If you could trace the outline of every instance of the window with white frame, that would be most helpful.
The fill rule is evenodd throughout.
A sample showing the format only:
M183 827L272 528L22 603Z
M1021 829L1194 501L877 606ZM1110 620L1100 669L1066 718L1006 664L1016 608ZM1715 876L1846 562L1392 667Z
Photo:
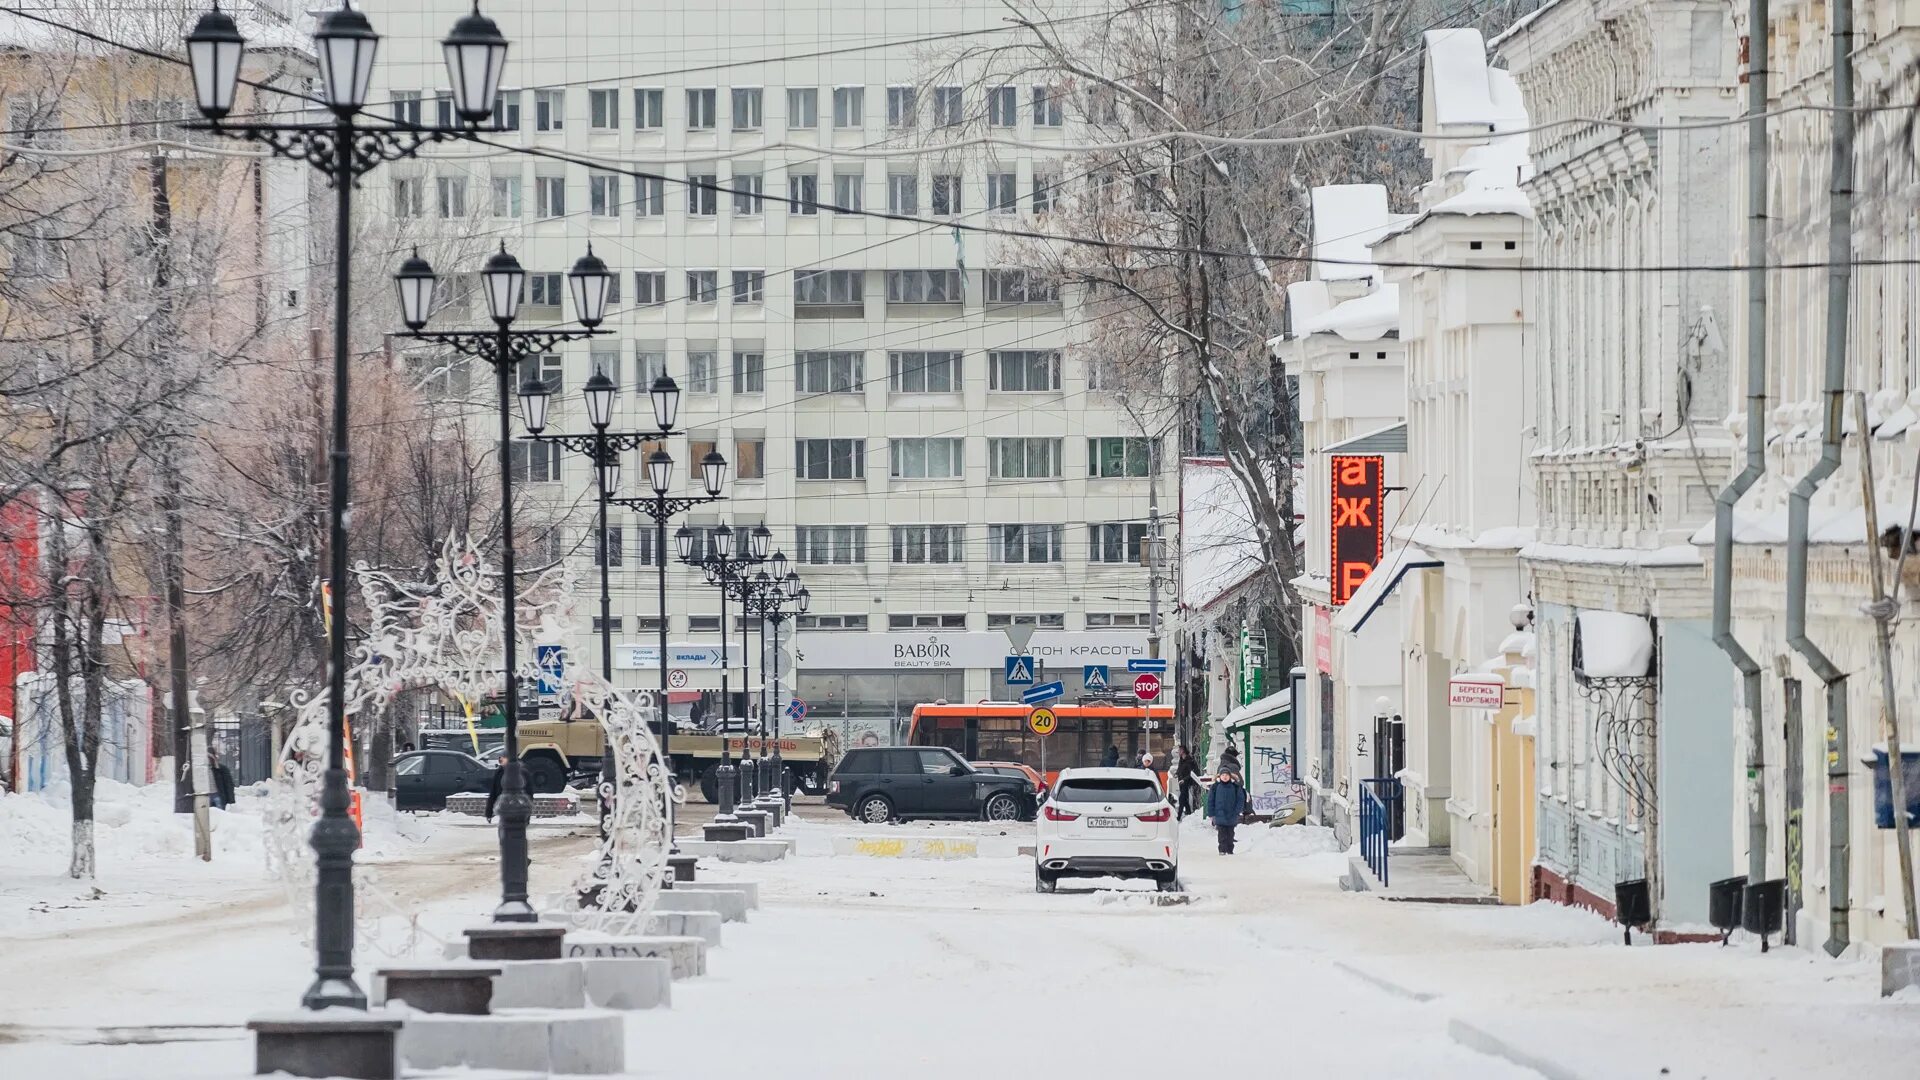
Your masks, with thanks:
M895 393L958 393L963 389L962 376L962 353L958 351L895 351L889 353L889 391Z
M934 88L934 125L942 127L957 126L964 123L963 88L958 86L943 86Z
M806 270L794 272L795 306L828 306L855 305L863 302L863 288L864 272L857 270Z
M591 217L617 217L620 213L619 186L620 177L616 174L608 173L589 173L589 205Z
M461 218L467 216L467 178L463 176L443 176L436 176L436 197L438 216L443 219Z
M869 618L866 614L852 615L809 614L797 616L795 622L797 629L804 630L835 631L866 631L869 626Z
M1056 207L1058 200L1058 191L1061 183L1058 177L1050 174L1036 173L1033 178L1031 192L1031 204L1032 212L1037 215L1051 213Z
M988 613L987 618L987 629L992 630L1002 630L1014 626L1032 626L1038 629L1064 629L1065 613Z
M557 444L514 440L509 452L514 480L518 483L550 483L559 482L562 450Z
M812 173L800 173L788 172L788 197L790 213L801 215L815 215L819 212L818 177Z
M733 474L736 479L742 481L763 481L765 477L765 439L763 435L745 433L736 431L734 443Z
M667 372L667 355L663 346L655 345L641 345L636 351L636 367L641 379L641 385L650 388L652 383ZM643 455L650 453L652 448L643 448Z
M964 209L963 186L962 176L956 174L937 174L932 177L931 188L931 213L936 216L950 216L962 213Z
M988 439L990 477L994 479L1057 479L1062 475L1061 460L1062 439L1045 437L1011 437Z
M391 92L390 110L395 123L418 126L424 124L423 93L417 90L396 90ZM9 127L15 129L25 126L10 121Z
M687 270L686 275L686 301L691 304L713 304L717 302L718 296L717 271L709 269Z
M1105 628L1148 628L1151 624L1148 613L1141 612L1133 613L1111 613L1087 612L1085 618L1088 629Z
M611 568L623 566L624 550L622 539L622 528L618 526L609 526L602 535L596 537L593 565L597 567L604 563Z
M589 361L591 374L602 374L614 382L617 388L621 385L620 354L617 343L597 340L591 346Z
M495 128L505 131L517 131L521 128L522 92L517 89L499 90L496 95L492 120Z
M864 392L864 353L857 351L804 351L797 354L795 365L796 391L805 394L858 394Z
M964 476L964 439L959 437L905 437L890 439L890 476L902 479L956 479Z
M887 92L888 127L896 129L911 129L917 124L917 89L912 86L889 86Z
M896 525L891 527L891 562L899 564L950 564L964 562L964 525Z
M617 308L622 302L621 274L617 271L613 271L608 281L606 301L610 309Z
M717 125L717 91L713 88L691 88L686 91L687 115L687 127L689 131L702 131L715 129Z
M521 216L523 199L522 188L522 176L517 175L496 175L491 178L491 204L492 216L500 218L517 218Z
M917 215L919 211L917 174L909 173L890 173L888 177L888 209L891 213L907 215Z
M795 473L798 480L848 480L863 479L865 475L866 440L862 439L795 439Z
M636 217L657 217L665 215L664 178L656 176L639 176L634 179L634 202Z
M687 391L693 394L717 394L719 390L719 376L716 352L707 346L688 351L688 374Z
M564 130L565 110L565 91L560 89L535 90L535 130L545 132L557 132Z
M731 126L733 131L753 131L763 128L763 89L758 87L736 87L731 90Z
M987 206L990 211L996 213L1014 213L1018 210L1019 200L1017 180L1017 173L1006 172L987 174Z
M1143 522L1110 522L1088 524L1088 561L1094 563L1125 564L1140 564L1142 547L1146 539L1148 525Z
M866 562L866 529L864 525L804 525L796 527L796 562L810 565L860 565Z
M1099 478L1143 477L1150 475L1154 466L1154 440L1142 437L1094 437L1088 439L1088 476Z
M536 216L542 219L551 219L565 216L565 176L538 176L536 180Z
M745 216L760 216L763 211L764 176L759 173L735 173L732 177L729 185L733 190L733 210L735 214Z
M533 306L561 306L565 299L562 280L563 275L559 273L533 273L526 276L528 288L527 303Z
M987 92L988 106L988 122L991 127L1013 127L1018 125L1018 115L1017 111L1018 99L1016 88L1012 86L998 86L989 88Z
M424 215L425 191L424 177L395 177L390 184L393 195L394 215L400 218L417 218Z
M842 129L859 128L864 126L864 86L840 86L833 89L833 127Z
M732 270L732 302L736 305L755 305L764 303L765 270Z
M638 306L657 306L666 303L666 272L657 270L642 270L634 272L634 303Z
M960 304L964 298L962 275L959 270L931 269L914 270L890 270L886 272L887 302L898 304Z
M1061 389L1060 353L1054 350L1001 350L988 353L989 389L1003 392L1042 392L1057 391Z
M890 630L953 630L964 631L967 627L967 616L963 613L894 613L888 615L888 626Z
M804 87L802 88L788 88L787 93L787 126L790 130L803 129L816 129L819 125L818 88Z
M834 177L834 195L833 210L844 213L859 213L863 208L864 173L859 172L835 172Z
M659 130L664 128L664 90L660 88L636 88L633 92L634 114L634 126L636 130Z
M690 173L687 179L687 213L691 216L711 217L717 214L718 180L716 175L711 173Z
M1056 303L1060 300L1059 281L1047 272L1031 269L1000 269L985 271L986 301L991 304L1023 304Z
M1035 128L1062 127L1064 123L1063 94L1058 88L1046 86L1032 86L1031 96Z
M620 123L619 114L620 94L617 89L589 89L590 127L596 130L617 131Z
M598 615L591 617L591 633L600 634L605 632L620 633L624 623L623 616L612 616L610 620L603 621ZM619 565L620 553L616 547L614 566Z
M1062 562L1062 539L1064 525L1020 523L1016 524L993 524L988 526L988 557L990 562L1029 564Z
M451 92L444 90L436 92L434 102L434 117L436 126L446 128L454 125L454 117Z
M736 348L732 355L733 390L734 394L763 394L765 387L765 353L759 349L745 350Z

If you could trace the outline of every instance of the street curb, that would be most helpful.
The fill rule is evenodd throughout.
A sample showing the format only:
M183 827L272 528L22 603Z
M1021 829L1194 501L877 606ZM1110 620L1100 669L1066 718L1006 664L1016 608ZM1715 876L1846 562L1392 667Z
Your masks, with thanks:
M1427 1003L1438 999L1441 995L1436 993L1411 989L1369 972L1343 961L1333 960L1330 964L1335 968L1383 991L1419 1003Z
M1582 1075L1553 1061L1538 1057L1489 1032L1466 1021L1456 1018L1448 1020L1448 1035L1458 1045L1508 1062L1535 1072L1547 1080L1587 1080Z

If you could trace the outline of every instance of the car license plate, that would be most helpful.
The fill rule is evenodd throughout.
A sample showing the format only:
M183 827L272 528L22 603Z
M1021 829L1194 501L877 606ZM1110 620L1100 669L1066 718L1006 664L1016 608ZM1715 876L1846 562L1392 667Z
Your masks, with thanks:
M1090 817L1088 821L1089 828L1122 829L1127 828L1129 819L1122 817Z

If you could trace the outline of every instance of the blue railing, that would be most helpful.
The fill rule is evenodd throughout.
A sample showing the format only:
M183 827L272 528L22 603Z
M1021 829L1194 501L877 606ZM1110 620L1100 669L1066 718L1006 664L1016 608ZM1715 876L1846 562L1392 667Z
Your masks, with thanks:
M1384 887L1389 886L1389 855L1393 829L1393 812L1400 799L1400 782L1392 778L1373 778L1360 781L1360 846L1363 859Z

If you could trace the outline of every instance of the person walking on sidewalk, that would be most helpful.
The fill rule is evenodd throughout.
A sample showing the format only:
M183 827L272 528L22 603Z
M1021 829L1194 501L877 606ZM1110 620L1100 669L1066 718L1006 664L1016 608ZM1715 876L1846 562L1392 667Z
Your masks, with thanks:
M1178 813L1182 819L1199 807L1200 785L1198 779L1199 765L1190 748L1182 747L1179 752L1179 760L1175 770L1178 787Z
M1246 792L1238 773L1223 771L1208 791L1206 797L1206 814L1217 830L1219 854L1233 854L1235 830L1246 805Z

